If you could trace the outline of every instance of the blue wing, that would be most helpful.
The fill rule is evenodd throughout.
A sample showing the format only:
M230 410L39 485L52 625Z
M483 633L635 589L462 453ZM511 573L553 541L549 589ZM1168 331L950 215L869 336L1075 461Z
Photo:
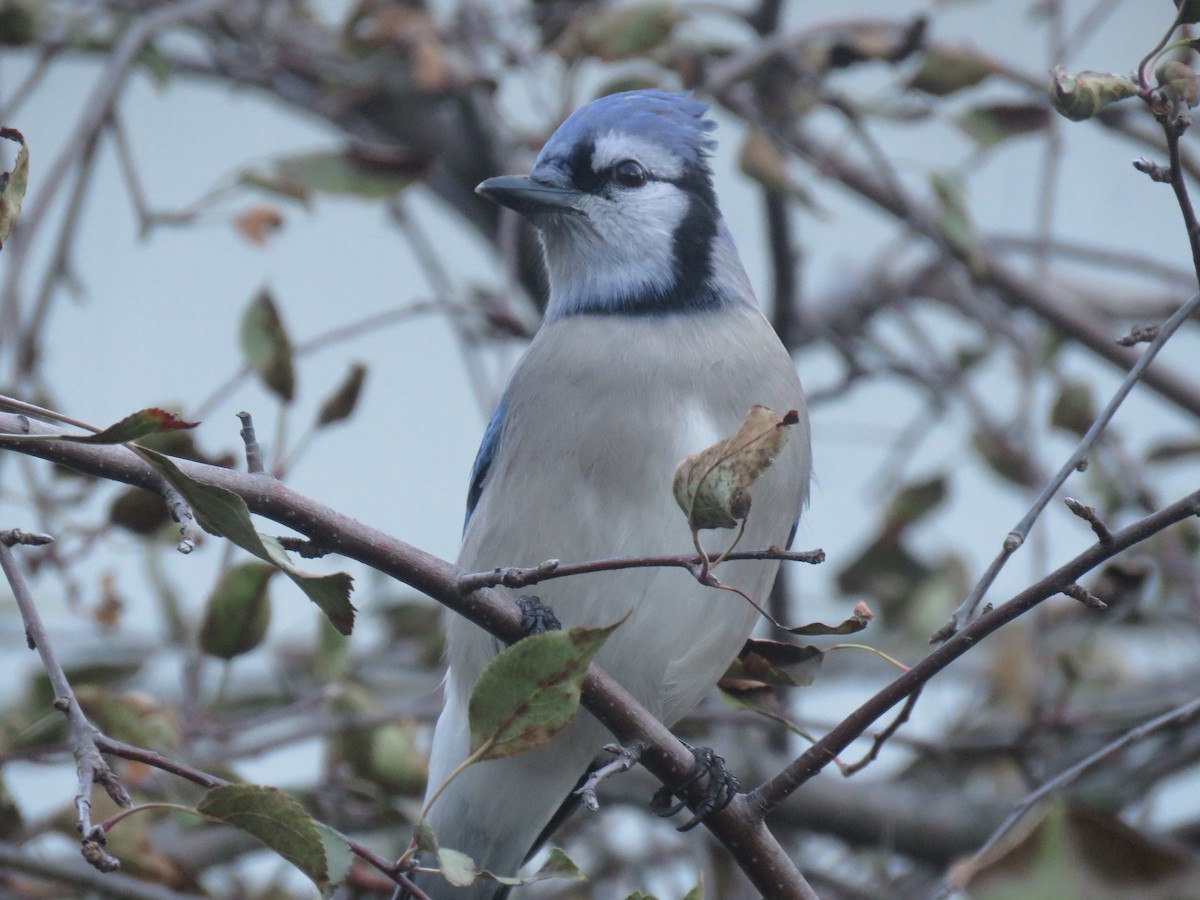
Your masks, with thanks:
M503 396L498 404L486 429L471 472L464 526L465 530L482 494L489 470L499 447L502 428L507 411L507 396Z

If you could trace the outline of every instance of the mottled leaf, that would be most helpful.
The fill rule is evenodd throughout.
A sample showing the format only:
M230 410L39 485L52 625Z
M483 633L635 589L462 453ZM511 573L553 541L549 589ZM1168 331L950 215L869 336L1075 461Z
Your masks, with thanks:
M260 841L302 871L326 896L346 877L351 861L351 852L345 838L336 831L313 820L297 801L276 788L249 784L233 784L210 789L198 805L197 810L208 819L235 827Z
M1069 120L1078 121L1089 119L1111 104L1136 95L1138 90L1137 85L1126 76L1090 71L1084 71L1072 76L1061 66L1055 66L1051 73L1050 98L1054 109Z
M751 639L745 645L737 658L726 671L724 678L755 681L765 684L790 687L812 685L825 656L819 647L775 641Z
M831 635L838 635L842 636L859 632L865 629L874 618L874 615L864 602L860 602L855 605L852 616L837 625L832 626L821 623L813 623L795 628L789 629L789 633L806 636Z
M573 628L567 631L551 631L522 639L498 654L480 676L471 694L469 709L472 753L487 747L481 759L496 759L512 756L544 743L568 725L578 710L583 677L592 658L619 623L603 628Z
M748 515L751 503L749 488L772 463L787 441L787 427L800 421L795 410L781 416L765 406L755 405L749 411L742 425L735 434L684 460L676 469L672 487L675 498L693 531L715 528L732 528Z
M175 430L195 428L199 423L185 421L170 412L157 408L147 408L127 416L116 423L95 434L82 436L78 435L62 435L59 439L71 442L87 444L112 444L129 442L153 434L157 434Z
M12 171L0 173L0 250L9 238L22 205L28 183L29 167L28 149L22 133L15 128L0 127L0 137L18 143L19 147Z

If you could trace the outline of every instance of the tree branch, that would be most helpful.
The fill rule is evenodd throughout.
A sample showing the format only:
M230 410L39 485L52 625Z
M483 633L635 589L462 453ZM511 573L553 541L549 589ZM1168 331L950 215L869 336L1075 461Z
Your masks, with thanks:
M521 613L514 601L492 589L479 589L465 595L458 589L463 573L458 567L354 520L299 493L279 481L182 460L174 461L190 478L229 490L241 496L251 511L292 528L331 551L363 563L422 592L507 642L521 638ZM692 805L703 800L702 785L681 788L694 766L693 754L609 675L592 664L583 685L583 705L625 745L640 741L647 749L640 762L679 797L681 790ZM727 849L757 888L766 896L787 900L813 900L816 896L806 880L767 829L755 808L739 795L729 806L705 819L705 825ZM60 434L60 429L13 414L0 413L0 447L42 458L97 477L156 490L159 476L126 447L96 446L54 441L5 441L3 435Z
M931 678L990 634L1055 595L1103 562L1174 524L1200 514L1200 491L1196 491L1114 533L1110 544L1096 544L1000 606L984 614L938 647L862 705L779 774L752 792L750 799L765 812L779 803L823 768L887 711L928 682Z

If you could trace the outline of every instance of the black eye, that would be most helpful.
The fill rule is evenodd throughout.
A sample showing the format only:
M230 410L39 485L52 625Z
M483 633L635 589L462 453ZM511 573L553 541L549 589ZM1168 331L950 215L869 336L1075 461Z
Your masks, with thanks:
M648 175L645 169L636 161L629 159L616 164L613 169L613 179L619 184L628 188L637 188L642 186L648 181Z

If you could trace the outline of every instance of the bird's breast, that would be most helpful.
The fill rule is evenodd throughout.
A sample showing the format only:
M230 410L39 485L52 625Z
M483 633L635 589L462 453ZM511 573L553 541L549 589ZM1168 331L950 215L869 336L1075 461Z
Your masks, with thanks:
M506 419L497 453L465 538L460 563L469 570L535 565L553 557L567 563L631 556L694 554L691 531L672 494L673 473L679 462L736 430L752 403L802 410L803 400L791 360L755 310L752 316L697 323L695 315L642 321L610 316L576 317L546 325L510 381ZM755 611L735 594L701 586L683 569L641 568L546 581L533 589L565 625L608 625L630 614L599 657L652 712L670 719L689 709L723 670L755 623ZM784 545L802 503L808 479L807 431L756 486L744 546ZM468 624L455 624L451 668L469 685L495 649L495 643ZM769 563L723 565L721 578L763 601L777 568ZM705 548L717 553L732 540L733 531L704 532Z

